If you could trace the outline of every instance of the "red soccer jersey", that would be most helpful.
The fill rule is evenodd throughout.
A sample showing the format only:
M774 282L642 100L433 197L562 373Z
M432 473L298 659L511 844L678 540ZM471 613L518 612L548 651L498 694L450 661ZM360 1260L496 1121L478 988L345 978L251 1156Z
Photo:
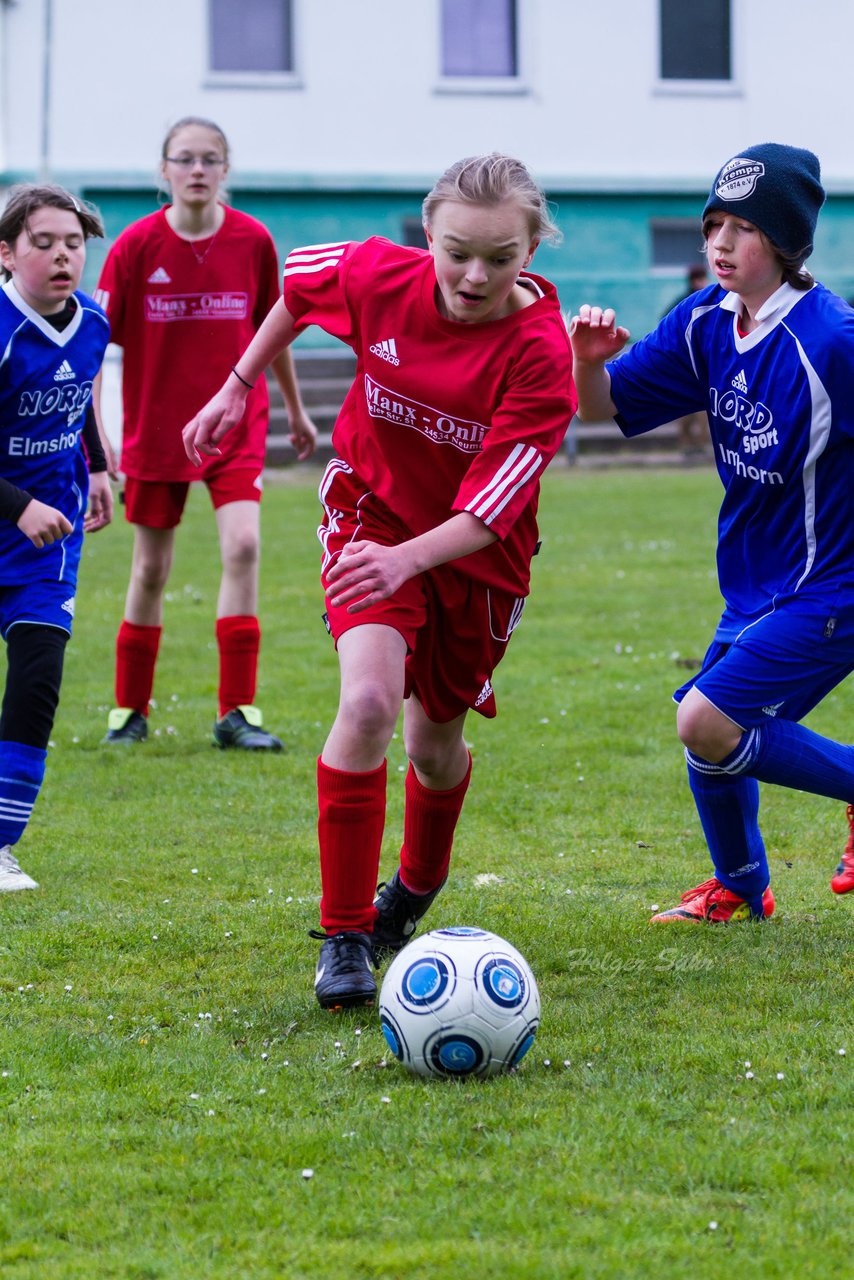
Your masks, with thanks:
M109 316L112 340L123 347L123 435L121 467L127 475L144 480L179 481L202 479L208 470L229 466L262 469L268 421L268 394L264 377L248 396L245 418L222 443L222 457L206 460L199 471L185 455L181 431L221 385L279 295L277 255L267 228L250 216L226 206L223 225L210 240L189 242L173 232L162 209L133 223L114 241L102 270L97 296Z
M537 539L536 513L540 476L561 444L576 406L568 338L554 286L527 271L519 279L535 292L536 302L499 320L468 324L445 320L437 309L435 271L430 253L375 238L366 241L312 246L292 251L284 268L284 299L300 330L315 323L351 346L357 357L357 374L336 422L332 441L338 453L415 536L441 524L455 512L468 511L482 519L500 541L453 564L457 569L478 580L524 596L529 589L530 561Z

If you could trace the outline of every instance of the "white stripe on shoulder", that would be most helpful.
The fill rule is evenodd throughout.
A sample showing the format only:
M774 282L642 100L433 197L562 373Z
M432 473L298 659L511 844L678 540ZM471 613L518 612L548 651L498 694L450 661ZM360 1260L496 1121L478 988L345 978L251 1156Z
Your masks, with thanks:
M466 509L480 518L487 524L491 523L513 497L541 467L543 459L541 453L532 446L517 444L488 484L468 503Z

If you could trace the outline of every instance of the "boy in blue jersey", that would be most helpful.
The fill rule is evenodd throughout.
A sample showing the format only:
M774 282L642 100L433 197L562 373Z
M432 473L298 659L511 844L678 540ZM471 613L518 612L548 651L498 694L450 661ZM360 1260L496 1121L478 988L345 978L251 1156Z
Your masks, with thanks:
M678 920L724 922L768 917L774 910L767 859L758 821L759 780L849 801L854 795L854 750L803 728L799 721L854 669L854 526L849 509L854 458L854 311L805 272L823 197L818 157L806 150L769 142L742 151L720 169L704 209L702 227L713 284L680 303L652 333L619 356L629 337L610 309L582 306L570 325L581 418L598 420L614 416L625 435L635 435L696 410L707 410L717 469L724 486L716 559L725 609L699 674L676 692L677 728L685 749L688 777L714 868L713 877L683 895L680 904L653 917L653 922ZM854 864L849 882L842 865L831 883L838 893L854 887Z
M103 527L112 519L112 500L104 455L91 407L91 390L110 335L105 315L91 299L76 291L85 261L87 237L104 235L99 215L60 187L27 185L13 190L0 218L0 261L7 280L0 293L0 631L7 645L7 678L0 716L0 893L36 888L38 883L22 870L12 850L24 832L44 776L47 748L59 696L65 646L70 635L83 533Z

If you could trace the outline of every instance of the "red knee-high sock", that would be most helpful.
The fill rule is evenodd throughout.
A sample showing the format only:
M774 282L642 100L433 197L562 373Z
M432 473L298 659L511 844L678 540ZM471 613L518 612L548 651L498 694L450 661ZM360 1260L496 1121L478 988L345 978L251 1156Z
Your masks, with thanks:
M470 754L468 768L463 779L454 788L439 791L426 788L419 781L410 763L405 782L404 840L400 858L400 877L405 888L414 893L428 893L440 886L447 876L455 830L470 781L472 764Z
M160 626L142 626L123 620L119 629L116 645L116 662L115 693L117 706L131 708L147 716L154 678L155 669L162 629Z
M218 618L216 624L216 635L219 653L219 718L237 706L253 704L256 692L258 659L260 646L260 627L256 615L240 615Z
M318 828L322 890L321 907L321 925L329 933L344 931L372 932L374 915L373 901L377 880L386 806L386 761L376 770L358 773L345 772L328 767L318 758L317 775L318 797Z

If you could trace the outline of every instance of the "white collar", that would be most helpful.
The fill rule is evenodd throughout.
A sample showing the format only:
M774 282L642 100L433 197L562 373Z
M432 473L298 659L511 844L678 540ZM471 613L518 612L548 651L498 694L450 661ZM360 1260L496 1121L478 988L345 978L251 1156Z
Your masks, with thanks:
M797 290L787 283L783 283L762 305L757 312L754 318L757 324L761 324L782 312L787 312L804 295L804 291ZM740 316L743 306L743 299L737 293L729 292L719 305L721 309Z

